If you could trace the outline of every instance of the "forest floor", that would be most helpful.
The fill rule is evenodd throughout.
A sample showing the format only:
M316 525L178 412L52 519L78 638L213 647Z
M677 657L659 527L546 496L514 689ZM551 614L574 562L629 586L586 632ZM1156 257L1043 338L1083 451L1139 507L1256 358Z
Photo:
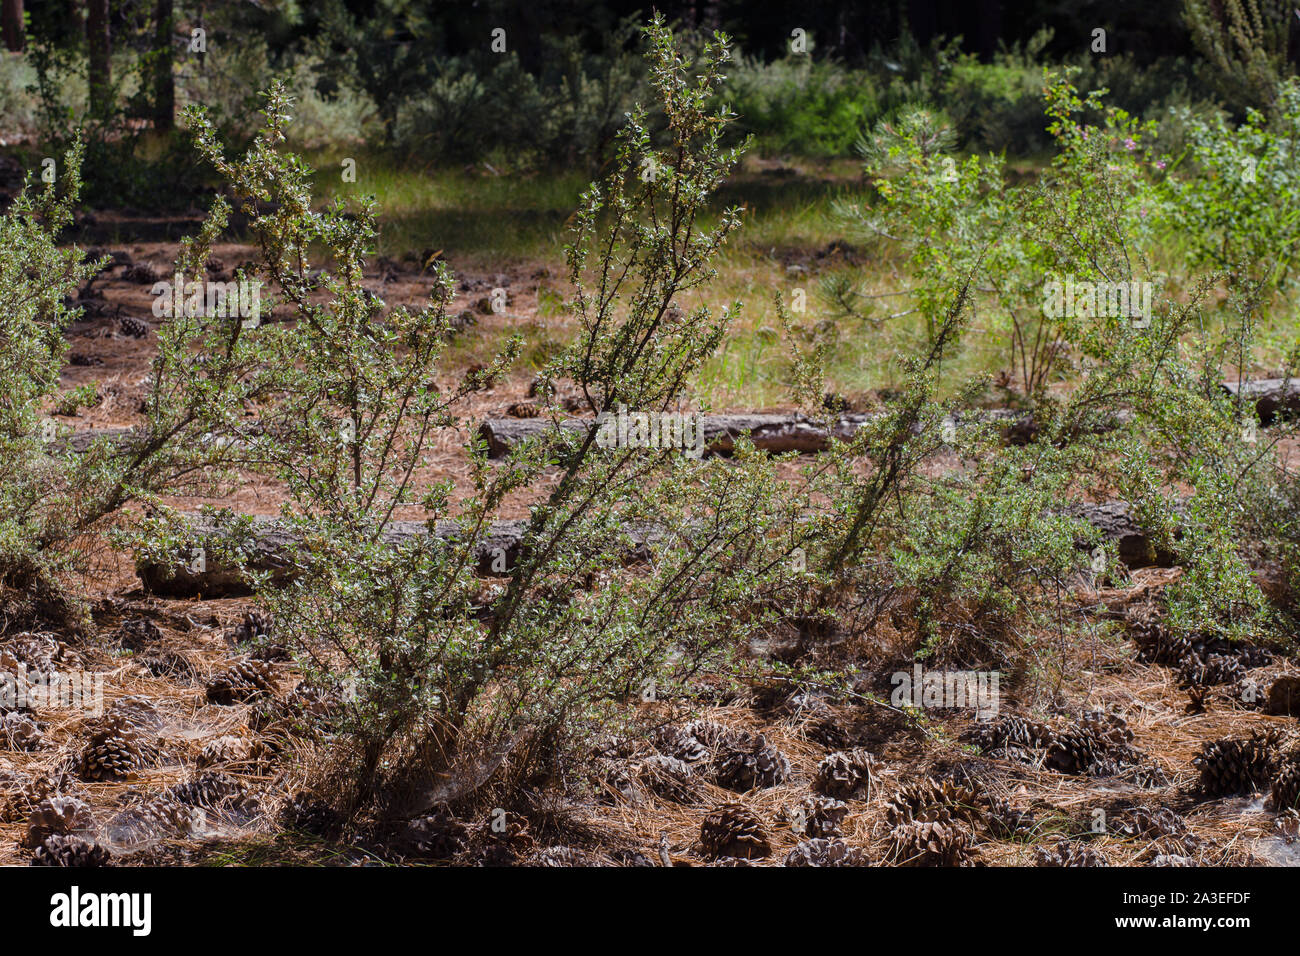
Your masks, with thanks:
M844 804L815 810L840 820L829 828L871 863L909 862L894 835L903 788L925 781L949 785L944 821L966 836L939 835L921 859L1029 866L1067 841L1060 854L1091 864L1300 865L1295 813L1274 813L1265 780L1254 792L1216 798L1202 792L1194 758L1208 742L1264 730L1294 736L1295 716L1266 714L1261 703L1278 677L1300 673L1294 660L1250 658L1195 704L1174 666L1142 660L1132 636L1178 568L1144 568L1122 589L1097 588L1082 580L1069 600L1070 631L1027 637L1061 654L1059 669L1001 690L1000 717L1036 715L1064 739L1094 710L1110 715L1114 753L1108 772L1061 772L1048 743L1006 741L982 748L970 743L977 724L969 710L911 712L890 705L890 673L910 667L902 620L884 623L845 665L863 676L850 698L791 690L776 680L756 682L740 694L711 690L706 680L692 706L663 702L641 704L646 724L662 729L594 756L580 787L542 789L532 818L511 823L504 850L490 825L490 808L453 831L451 863L534 862L701 865L745 848L709 853L701 846L701 826L712 809L737 801L755 815L768 848L752 862L778 864L811 835L799 808L827 788L822 764L831 754L866 748L877 761L863 783L838 786ZM249 706L210 704L204 689L213 676L245 656L236 642L250 599L168 599L144 592L128 556L104 550L85 584L98 634L78 639L57 632L48 636L54 661L105 674L105 707L145 710L153 741L147 766L125 781L65 783L91 806L101 840L119 865L163 862L350 865L379 861L431 862L442 853L411 851L409 845L339 844L312 834L310 825L282 813L302 774ZM77 244L119 253L120 261L83 292L86 314L69 332L72 361L62 382L65 391L93 382L101 401L62 420L77 430L137 423L156 332L146 263L160 279L169 278L177 249L174 238L122 241L138 224L98 215ZM452 345L447 375L462 374L512 331L523 329L533 342L562 341L568 330L553 303L565 284L559 260L520 256L490 270L472 254L463 266L452 256L459 291L450 312L474 317ZM75 766L92 716L75 710L41 711L43 747L0 753L0 864L25 864L26 810L41 781ZM378 259L365 281L389 306L422 304L430 285L420 254ZM732 292L783 281L846 253L819 236L765 259L766 278L729 274ZM728 751L767 745L789 762L769 786L738 792L722 785ZM468 420L505 416L526 394L544 347L512 376L470 401ZM436 447L421 482L451 479L457 498L472 492L463 432ZM746 390L743 375L718 375L714 411L782 410L774 389ZM210 503L258 515L278 512L282 497L272 485L251 480L222 500L176 499L185 510ZM195 820L153 824L193 792L174 789L207 773L220 794L191 802ZM254 255L250 247L227 243L213 250L227 272ZM481 304L492 288L508 289L509 307L499 314ZM843 392L856 405L871 407L873 392L860 381ZM288 697L298 677L282 663L280 693ZM529 500L512 501L505 516L525 516ZM134 336L125 318L148 323L147 334ZM1260 687L1259 700L1242 699L1245 684ZM161 224L158 237L187 224Z

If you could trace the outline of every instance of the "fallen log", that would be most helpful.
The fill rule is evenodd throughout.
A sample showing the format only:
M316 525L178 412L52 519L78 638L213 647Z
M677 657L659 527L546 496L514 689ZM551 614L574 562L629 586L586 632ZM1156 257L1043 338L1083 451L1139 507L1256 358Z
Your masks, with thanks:
M829 445L830 435L846 441L864 424L875 419L876 415L854 414L841 416L829 431L806 416L795 414L756 414L708 415L700 417L705 454L728 454L734 451L735 441L747 431L758 449L773 453L824 451ZM502 458L514 447L525 441L551 432L558 424L546 419L489 419L480 425L479 434L487 443L489 458ZM595 425L595 420L588 418L560 419L557 427L583 435Z
M1176 562L1176 555L1172 552L1157 546L1152 536L1148 534L1135 518L1130 503L1120 500L1101 503L1080 503L1068 506L1063 510L1063 514L1085 520L1102 534L1103 540L1113 544L1121 561L1130 569L1146 567L1172 567ZM1081 547L1086 545L1081 541L1076 544Z
M863 427L882 418L882 413L855 413L842 415L828 428L818 421L800 413L742 413L701 417L705 455L727 455L734 452L737 439L747 432L756 448L769 453L818 453L828 449L832 440L849 441ZM596 425L592 418L561 419L558 423L539 419L488 419L481 424L477 434L487 443L489 457L497 460L524 441L549 434L555 427L581 435ZM1027 441L1032 432L1032 422L1028 413L1011 410L965 412L947 420L959 428L990 423L1000 425L1008 441Z
M162 596L234 597L253 593L249 577L237 563L222 561L221 554L239 553L248 572L267 572L274 584L282 586L292 581L301 570L292 561L299 539L297 533L277 517L257 515L223 521L196 514L186 514L182 542L167 559L145 559L137 562L136 572L147 592ZM495 522L475 546L473 558L476 572L485 576L506 576L516 567L527 526L527 520ZM437 522L431 532L427 521L393 521L382 531L381 543L396 548L422 538L449 545L462 537L462 525L452 521ZM625 559L629 563L646 559L656 536L652 529L629 526L622 529L628 539ZM237 527L246 519L248 527Z
M116 447L125 447L137 430L129 427L107 427L86 429L72 432L66 436L53 438L48 444L50 451L58 455L70 451L76 454L85 454L93 444L102 440Z
M1255 412L1261 424L1268 426L1282 416L1290 417L1300 413L1300 380L1290 379L1259 379L1236 382L1231 380L1222 384L1227 393L1242 400L1245 405L1253 403Z
M219 555L236 552L243 556L243 565L250 571L268 573L274 584L287 585L299 572L292 559L298 539L296 533L276 516L250 516L246 522L216 519L196 514L182 515L187 526L181 543L168 559L141 559L137 564L138 575L147 592L163 596L234 597L253 593L247 574L233 562L221 561ZM1085 520L1099 531L1106 541L1114 543L1121 559L1129 568L1172 565L1175 556L1157 548L1135 519L1127 502L1113 501L1100 504L1076 504L1065 509L1063 513ZM525 520L495 522L474 549L475 571L483 576L507 576L516 567L527 525ZM463 533L458 522L437 522L432 529L423 521L394 521L384 530L381 541L396 548L421 538L451 544ZM624 559L629 564L647 560L660 534L650 526L625 526L626 548Z

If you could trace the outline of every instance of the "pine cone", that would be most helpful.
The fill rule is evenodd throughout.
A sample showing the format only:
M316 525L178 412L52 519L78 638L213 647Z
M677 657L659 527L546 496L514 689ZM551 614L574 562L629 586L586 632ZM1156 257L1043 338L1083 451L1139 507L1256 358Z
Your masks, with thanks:
M589 855L580 849L564 846L553 846L541 850L532 857L531 865L541 867L584 868L600 865Z
M149 333L150 327L146 321L130 316L121 316L118 321L121 332L128 337L138 339L146 337Z
M973 866L974 858L972 847L973 835L964 825L950 821L919 820L895 826L891 834L890 857L900 865L909 866Z
M540 408L535 404L528 402L517 402L510 405L507 410L507 414L511 417L524 419L535 418L540 415Z
M206 692L207 700L211 703L228 706L248 702L264 697L273 697L277 690L274 668L266 662L245 659L217 675L209 682Z
M408 824L404 835L403 844L419 855L435 859L448 859L463 850L469 838L469 828L445 809L441 809L412 821Z
M715 860L722 857L749 859L766 857L771 854L771 847L762 821L742 803L725 803L715 808L705 817L701 827L700 841L706 856Z
M122 279L127 282L143 285L151 285L159 281L159 273L153 265L144 261L129 264L122 273Z
M81 754L80 761L80 774L83 780L94 781L123 780L133 778L144 763L147 747L138 728L123 716L118 714L105 716L94 725Z
M855 749L846 752L840 751L829 754L820 762L813 783L813 789L824 795L842 800L851 799L867 799L875 781L878 764L874 757L865 749Z
M221 764L237 763L248 760L250 756L250 746L246 740L230 735L226 735L217 738L205 744L197 760L197 766L202 769Z
M23 846L35 850L50 834L85 834L94 831L94 821L89 806L79 799L69 796L51 796L40 801L33 809L29 819Z
M977 723L962 736L962 740L978 748L982 754L1026 761L1032 760L1032 751L1048 749L1055 742L1056 734L1047 725L1015 714L1005 714L992 721Z
M58 771L53 773L39 775L26 780L9 796L4 805L0 820L6 822L17 822L29 816L42 801L55 796L70 795L78 788L75 780L65 771Z
M147 698L139 695L130 695L116 700L108 710L109 717L119 717L139 729L155 731L162 726L163 720L154 703Z
M689 765L675 758L663 755L653 755L644 759L637 765L635 773L636 782L658 796L675 802L686 803L696 799L699 794Z
M869 865L863 849L850 846L841 840L817 838L802 842L789 852L783 864L788 867L852 867Z
M768 744L764 736L760 734L744 746L726 750L717 761L717 781L720 786L739 792L775 786L783 782L790 772L790 763L784 754Z
M1170 808L1162 806L1154 808L1139 806L1122 810L1116 814L1113 829L1126 836L1158 840L1160 851L1186 856L1193 853L1199 848L1201 841L1189 831L1185 819Z
M46 741L40 725L35 719L24 713L14 711L0 716L0 742L3 742L3 749L20 752L34 752L46 748Z
M727 746L738 746L753 738L750 734L732 729L715 721L704 719L698 719L689 722L682 727L682 731L687 735L694 738L710 749L717 749Z
M704 743L692 734L688 733L685 727L667 727L661 728L656 737L655 744L661 753L689 764L705 762L711 758L711 751Z
M1035 819L1031 811L1014 809L1006 799L989 798L986 819L988 831L995 839L1010 839L1031 834L1037 825Z
M801 803L791 809L790 818L796 832L805 837L815 839L835 837L839 835L840 829L848 811L847 805L842 801L828 797L815 795L804 798Z
M1274 812L1280 812L1300 806L1300 760L1293 759L1286 762L1278 772L1271 785L1271 795Z
M154 677L168 679L185 686L191 686L197 682L198 676L193 663L185 655L173 652L166 652L160 655L143 657L139 660L140 665Z
M1289 716L1300 716L1300 675L1292 674L1287 674L1278 677L1269 687L1265 713L1272 715Z
M214 811L220 811L250 818L259 814L261 809L259 801L250 793L245 785L235 778L221 772L209 771L194 779L172 786L166 791L169 797L181 804Z
M31 864L35 866L71 867L101 867L109 865L110 858L107 850L103 847L74 835L62 834L52 834L46 838L36 850Z
M840 719L833 716L819 719L812 723L805 732L808 739L830 750L845 750L850 748L852 738L849 730Z
M979 788L961 785L951 780L938 781L927 779L903 786L892 795L886 805L886 817L891 826L898 827L914 822L927 821L947 823L962 819L970 823L987 822L987 800Z
M117 637L122 647L137 653L150 646L155 646L161 643L164 638L162 631L153 621L143 618L139 618L126 621L118 628Z
M1115 776L1126 770L1144 767L1146 756L1132 746L1133 734L1121 716L1099 712L1089 712L1057 735L1055 741L1048 747L1045 765L1050 769L1063 773L1097 776ZM1155 767L1145 767L1154 781L1162 776Z
M269 612L258 609L251 609L244 614L240 623L234 630L233 638L236 644L245 644L255 642L261 638L271 638L273 631L273 620Z
M533 848L534 842L529 830L528 821L517 813L497 809L492 812L484 822L480 824L479 832L490 842L510 847L515 852L527 852Z
M1275 748L1279 739L1276 732L1257 731L1246 738L1226 738L1204 744L1200 754L1192 762L1200 771L1200 782L1206 793L1216 797L1254 791L1268 784L1273 774L1276 761Z
M1098 853L1083 844L1061 839L1051 851L1043 846L1036 847L1036 865L1042 867L1108 867L1109 865Z

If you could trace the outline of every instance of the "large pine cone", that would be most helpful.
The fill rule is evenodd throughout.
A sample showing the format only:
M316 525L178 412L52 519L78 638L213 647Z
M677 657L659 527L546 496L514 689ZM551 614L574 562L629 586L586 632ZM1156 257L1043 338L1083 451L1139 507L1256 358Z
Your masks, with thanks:
M193 663L183 654L172 652L165 652L159 655L144 656L139 659L139 665L154 677L165 678L186 686L191 686L197 682L198 674Z
M846 751L838 751L830 754L820 762L813 783L813 789L824 795L842 800L853 799L866 799L874 785L878 764L874 757L863 748Z
M863 849L850 846L841 840L814 838L800 843L786 855L784 865L788 867L852 867L869 865Z
M1199 846L1201 841L1189 831L1185 819L1170 808L1162 806L1154 808L1139 806L1122 810L1115 815L1113 829L1126 836L1158 840L1162 850L1185 855L1193 853Z
M242 818L251 818L261 813L260 802L241 781L225 773L209 771L196 778L171 786L166 792L170 798L183 805L200 808Z
M657 735L656 746L662 753L691 764L710 760L715 752L727 749L740 749L753 742L753 735L733 730L717 722L705 719L697 719L680 726L662 728Z
M40 801L33 809L28 821L23 847L35 850L50 834L85 834L94 831L94 821L89 806L79 799L69 796L52 796Z
M1245 738L1226 738L1206 743L1193 763L1200 771L1200 781L1205 792L1212 796L1223 796L1254 791L1269 784L1276 765L1276 746L1279 738L1276 732L1257 731Z
M979 722L962 736L962 740L973 745L986 755L1020 760L1027 762L1032 761L1034 751L1045 750L1055 742L1055 732L1047 725L1016 714L1003 714L993 721Z
M662 727L656 736L655 745L662 754L689 764L707 762L711 757L711 749L682 726Z
M1108 867L1109 865L1098 853L1083 844L1061 839L1052 850L1040 846L1036 848L1036 865L1043 867Z
M771 847L762 821L744 805L739 803L727 803L719 806L706 815L701 827L700 841L705 854L713 860L724 857L746 859L768 857L771 853Z
M896 826L891 833L890 857L899 865L910 866L973 866L973 835L969 829L960 823L950 821L918 820Z
M163 725L163 719L155 704L147 698L139 695L131 695L117 699L108 710L109 717L120 717L139 729L155 731Z
M764 736L760 734L744 745L724 751L717 761L717 781L720 786L739 792L775 786L784 781L790 772L790 763L783 753L768 744Z
M1289 809L1293 809L1300 805L1300 760L1294 759L1287 761L1278 772L1271 785L1271 796L1274 811L1279 813Z
M18 822L28 817L42 801L55 796L72 795L78 788L76 781L67 771L58 771L53 773L39 775L23 781L16 791L12 789L0 812L0 822Z
M986 824L991 835L998 839L1011 839L1033 833L1036 826L1036 821L1031 811L1014 809L1006 799L989 797L987 805Z
M810 796L803 799L801 803L791 809L790 818L797 833L810 839L835 837L839 835L840 829L848 811L847 805L840 800L823 796Z
M34 752L46 748L46 740L39 723L29 715L18 711L0 715L0 744L3 744L3 749L20 752Z
M249 742L232 735L226 735L213 739L205 744L197 760L197 765L200 769L204 769L219 765L243 762L250 758L250 746Z
M520 815L511 811L505 811L498 808L493 810L479 826L479 833L492 843L510 847L515 853L531 851L535 843L530 832L527 819Z
M1287 716L1300 716L1300 675L1292 674L1286 674L1278 677L1269 687L1265 712L1270 715Z
M105 716L94 725L80 756L80 776L89 781L123 780L133 778L143 765L148 747L139 729L130 721L120 714Z
M245 659L213 677L206 689L207 700L211 703L226 706L249 702L262 697L274 696L277 690L274 668L267 662Z
M978 787L965 786L949 779L938 781L928 779L903 786L890 797L886 805L886 817L891 826L898 827L914 822L925 821L948 823L957 820L973 823L986 821L988 801Z
M698 798L698 790L690 766L683 761L669 756L656 754L647 757L635 767L635 782L661 798L680 803L687 803Z
M108 865L110 858L107 850L100 845L70 834L50 834L35 851L32 862L33 866L74 867L102 867Z
M1095 711L1084 714L1078 721L1061 732L1047 749L1046 766L1061 773L1101 775L1110 775L1121 766L1139 762L1143 756L1130 745L1134 735L1123 719L1116 715Z
M258 609L251 609L244 614L240 623L234 630L233 637L236 644L244 644L256 642L261 638L268 638L272 636L273 630L273 622L272 617L268 612Z

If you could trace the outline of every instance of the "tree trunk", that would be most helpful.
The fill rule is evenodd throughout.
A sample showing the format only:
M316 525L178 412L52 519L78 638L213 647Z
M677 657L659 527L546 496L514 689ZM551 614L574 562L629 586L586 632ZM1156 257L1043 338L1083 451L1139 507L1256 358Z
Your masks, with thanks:
M109 0L87 0L87 16L86 27L88 51L90 109L93 116L106 117L111 108L111 45L109 23Z
M12 52L20 52L24 49L25 43L23 14L24 10L23 0L3 0L0 10L0 28L2 28L5 47Z
M154 111L153 120L155 129L161 131L171 131L174 127L175 96L173 68L173 35L174 25L173 0L156 0L154 16L155 24L154 58Z

